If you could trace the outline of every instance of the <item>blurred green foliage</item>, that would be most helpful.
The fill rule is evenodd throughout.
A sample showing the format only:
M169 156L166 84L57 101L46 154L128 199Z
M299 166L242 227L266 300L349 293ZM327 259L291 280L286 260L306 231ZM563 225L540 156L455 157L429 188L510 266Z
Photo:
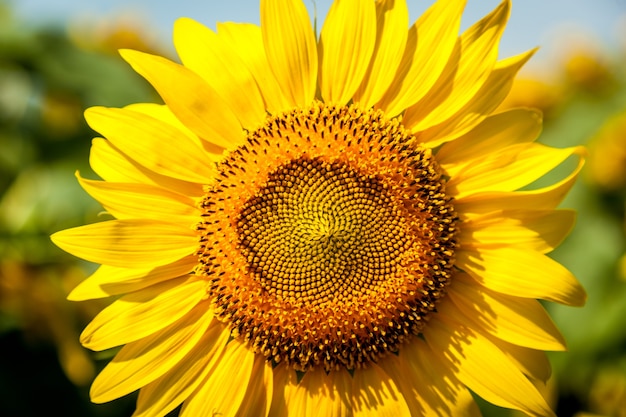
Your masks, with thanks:
M98 303L71 303L65 300L68 291L85 277L93 266L82 263L52 245L49 234L62 229L96 221L101 207L84 193L77 183L73 173L78 170L87 177L95 178L88 165L90 140L94 135L83 120L83 109L94 105L121 106L135 102L158 100L152 89L115 54L105 52L102 47L89 49L75 44L61 27L29 27L28 23L16 20L7 7L0 4L0 356L0 415L22 417L45 415L52 410L54 415L75 416L129 416L133 409L133 399L122 400L119 404L97 406L88 401L88 386L103 362L77 344L80 331L102 306ZM110 51L115 45L106 45Z
M99 357L81 348L77 341L80 331L102 306L99 302L69 303L64 296L94 268L53 247L48 236L58 230L97 221L101 207L82 191L73 174L78 169L85 177L94 177L88 165L89 140L94 134L83 121L82 110L93 105L120 106L135 102L159 100L151 88L113 52L118 47L142 48L142 32L122 27L95 41L89 33L70 35L59 27L31 27L13 17L7 7L0 8L0 415L27 417L50 413L67 416L129 416L135 407L133 396L102 406L88 402L88 385L110 354ZM621 417L626 416L626 281L619 263L625 251L626 180L609 189L592 174L598 170L621 179L626 171L611 173L599 162L577 184L562 206L577 209L580 217L573 234L553 255L576 274L588 291L588 306L579 309L554 305L546 305L569 344L569 352L551 354L554 377L545 389L560 417L572 416L582 412ZM559 67L558 82L534 79L521 79L503 107L521 105L541 108L546 116L542 143L561 147L589 143L592 155L607 146L601 138L608 124L619 125L614 119L626 116L626 56L598 59L599 51L583 51ZM518 415L480 402L486 416ZM612 134L623 141L611 144L626 152L626 121L622 132Z

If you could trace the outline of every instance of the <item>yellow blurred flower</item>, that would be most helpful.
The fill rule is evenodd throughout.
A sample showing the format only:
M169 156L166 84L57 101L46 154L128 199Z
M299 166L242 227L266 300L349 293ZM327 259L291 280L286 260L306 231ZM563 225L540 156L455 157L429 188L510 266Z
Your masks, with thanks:
M551 83L537 78L532 78L527 76L516 78L509 93L498 109L502 110L520 107L525 107L534 108L540 110L546 119L553 117L559 106L563 101L564 97L562 88L555 83Z
M594 136L589 140L589 156L588 165L586 172L587 177L590 181L604 190L612 192L626 189L626 110L610 118Z
M74 266L57 266L43 267L29 266L16 260L3 260L0 264L0 311L12 319L24 334L30 343L50 342L56 346L60 364L69 380L78 385L85 385L93 379L95 372L95 367L90 357L77 341L79 327L86 317L92 315L97 305L69 304L66 299L67 290L84 278L84 271Z
M69 36L75 44L84 49L88 50L117 55L119 49L127 48L145 52L156 53L162 52L157 46L157 34L143 21L138 13L128 12L120 15L92 17L87 16L73 21L68 25Z
M607 58L603 56L599 50L594 50L589 48L573 49L568 56L566 56L563 66L565 79L569 88L571 88L593 94L600 95L611 91L611 87L615 85L615 78Z
M615 417L626 417L626 375L624 366L614 365L599 369L592 383L589 395L589 406L591 411L600 415Z
M66 92L49 92L43 97L41 110L42 124L48 135L61 138L70 136L78 131L82 123L83 108L80 99L76 96Z

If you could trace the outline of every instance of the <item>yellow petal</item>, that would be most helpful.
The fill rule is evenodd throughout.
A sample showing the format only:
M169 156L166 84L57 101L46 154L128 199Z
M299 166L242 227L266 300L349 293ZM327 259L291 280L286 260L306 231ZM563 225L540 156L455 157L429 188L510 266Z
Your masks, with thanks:
M174 224L149 220L112 220L78 227L57 232L51 236L52 241L64 251L86 260L97 263L129 268L141 268L154 267L174 262L194 252L198 245L198 239L195 232L190 228Z
M457 376L467 387L486 400L499 406L520 410L532 416L540 417L555 416L541 395L534 386L500 349L484 337L470 328L458 323L451 323L443 319L439 314L431 319L424 334L426 340L432 351L446 367L454 369Z
M490 334L508 342L535 349L559 351L565 350L565 341L541 304L535 300L496 293L478 285L470 278L463 274L457 274L448 291L449 297L457 308L458 312L474 323L475 327L479 326Z
M455 47L462 14L467 0L445 0L435 2L415 23L410 29L401 62L393 82L377 106L391 117L399 114L425 97L433 87L445 68Z
M211 159L211 161L216 162L221 160L224 148L206 140L200 138L179 120L172 112L167 105L152 103L135 103L124 107L126 109L145 114L162 121L171 125L181 133L186 135L190 141L194 142L203 148L206 152L206 156Z
M536 50L532 50L523 54L498 62L481 88L464 106L446 120L419 133L419 141L432 148L455 139L471 130L495 110L506 97L511 88L515 76L520 69L531 57ZM408 110L402 121L408 125L414 124L411 120L412 113Z
M214 368L216 363L219 362L230 335L225 325L216 320L210 326L199 341L183 359L172 367L170 371L141 389L137 401L137 406L133 417L162 417L174 409L190 396L200 384L204 383L208 375Z
M203 25L189 18L181 18L176 21L174 28L174 45L183 64L202 77L207 84L224 100L233 111L239 120L242 126L248 130L254 130L265 120L266 112L262 97L255 81L250 72L238 55L237 50L231 48L211 30Z
M361 108L370 108L380 100L394 80L403 55L408 34L407 30L409 18L407 4L402 0L379 0L375 2L376 8L376 41L373 56L370 62L361 85L355 93L353 98L354 102L359 103Z
M479 283L492 290L502 293L519 297L543 299L573 306L583 306L586 300L586 294L584 289L572 274L562 265L543 254L529 250L512 248L500 248L498 249L485 249L478 251L458 250L456 254L457 258L456 266L466 272Z
M264 46L270 67L281 87L283 93L289 100L291 106L300 107L308 106L314 100L317 83L318 61L316 39L305 5L299 0L261 0L261 27Z
M544 351L527 348L506 342L500 339L494 338L489 339L526 375L536 381L546 383L551 375L551 366L548 357Z
M271 114L276 114L290 109L290 104L283 93L279 84L270 67L263 43L263 36L260 28L256 25L245 23L237 23L229 22L223 23L217 22L217 35L234 50L238 50L242 61L254 77L261 92L264 100L265 106Z
M474 217L464 221L458 239L464 249L498 248L507 246L523 247L543 253L547 253L555 249L565 238L573 228L577 213L573 210L515 210L496 212Z
M178 119L201 138L212 142L227 149L231 149L243 143L244 137L243 130L236 116L215 90L210 87L201 77L183 66L161 57L130 50L120 50L122 57L155 88Z
M143 167L140 167L137 163L126 156L107 140L100 138L93 138L90 156L90 164L95 173L107 181L116 182L141 183L153 184L154 183L147 174L148 170Z
M126 295L115 301L99 313L84 330L80 337L81 345L95 351L100 351L138 340L166 327L186 314L206 295L206 285L204 281L188 277L182 277L169 280Z
M90 276L83 281L76 287L72 290L67 299L73 301L80 301L101 298L132 292L166 280L182 276L191 272L198 263L197 256L190 255L172 263L161 266L136 269L123 268L106 265L102 265Z
M418 344L419 348L414 350L409 356L411 362L413 366L409 367L413 372L414 376L418 374L422 376L423 383L420 387L422 392L430 392L439 399L439 405L431 415L436 416L447 415L448 411L450 416L457 416L480 417L481 413L474 399L466 387L457 377L453 370L446 366L442 365L435 355L433 355L428 348L426 342L420 339ZM445 402L445 407L440 406Z
M296 372L290 367L283 364L278 364L273 370L273 393L269 416L276 417L290 417L290 409L288 406L287 399L292 398L296 390L298 385Z
M194 142L190 141L188 136L182 133L169 124L141 113L126 109L91 107L85 113L85 117L90 126L104 136L126 155L152 171L179 179L204 184L211 182L215 174L215 166L204 154L203 150Z
M351 415L350 406L350 399L352 387L352 378L348 372L344 369L337 371L332 371L328 374L321 369L307 371L295 390L292 391L287 399L287 407L293 415L303 416L310 415L314 409L320 415L331 417L346 417Z
M101 403L110 401L128 394L150 383L163 375L180 362L198 343L207 330L213 319L213 314L208 303L201 303L184 317L164 329L141 340L125 345L95 379L91 387L90 395L92 402Z
M109 141L101 138L97 138L93 140L90 154L90 165L95 173L106 181L124 183L131 183L156 185L189 196L200 196L204 194L203 188L202 184L180 180L157 173L142 166L132 159L125 155Z
M361 83L369 65L376 41L376 12L374 2L358 0L336 0L332 4L323 25L318 46L318 54L321 64L319 70L319 83L321 94L325 102L337 104L347 104Z
M402 393L413 415L432 417L437 416L455 416L480 417L480 412L475 402L465 386L455 376L451 370L439 364L422 339L415 338L400 349L398 355L388 355L380 364L393 379Z
M529 109L512 109L488 117L470 131L455 140L444 144L436 153L436 159L446 171L449 176L457 175L460 169L466 166L462 162L483 157L493 152L515 144L532 142L538 137L542 127L542 117L540 111Z
M405 400L395 382L381 367L372 362L367 368L355 370L353 375L352 398L353 399L352 410L354 417L362 417L374 415L384 417L410 417L411 413Z
M425 393L421 388L423 381L420 375L414 375L412 371L412 366L405 354L406 350L415 349L416 341L410 341L411 345L404 346L400 351L398 355L389 355L379 362L389 377L393 379L406 402L408 408L416 415L425 416L434 415L437 407L447 410L447 402L440 404L438 397L432 396L427 388ZM431 381L425 387L430 387Z
M189 136L180 131L170 124L145 114L126 109L122 109L99 107L92 107L85 111L85 118L91 127L103 135L118 149L135 161L152 171L181 180L206 184L212 181L215 175L215 166L210 159L196 142L190 140Z
M584 147L574 147L562 149L553 148L535 143L510 146L499 152L495 152L487 157L475 160L457 175L451 178L447 186L448 192L456 198L460 199L471 194L489 191L513 191L532 183L546 174L566 160L570 156L584 153Z
M213 368L206 379L193 394L191 398L184 403L181 413L181 417L209 416L213 415L234 416L239 409L244 399L246 388L250 383L255 356L245 343L241 343L238 339L233 339L227 345L220 359Z
M77 179L85 191L104 206L108 212L118 219L143 218L155 220L167 219L176 223L193 225L199 221L200 217L199 211L195 206L194 200L186 196L181 195L157 186L145 184L121 183L88 180L81 177L76 173Z
M240 417L256 416L263 417L267 417L269 412L273 395L273 373L272 364L266 360L263 355L255 355L255 359L251 375L251 378L246 391L245 398L235 416Z
M475 24L462 34L442 74L426 96L407 110L403 124L413 132L418 132L439 124L450 118L469 102L476 94L487 80L496 62L498 54L498 44L508 18L510 10L510 0L505 0L488 15Z
M497 211L518 210L552 210L557 207L569 191L575 182L578 175L584 164L584 160L581 156L578 161L576 168L562 180L552 185L535 190L527 191L506 192L494 191L471 194L464 197L455 199L455 208L460 217L465 220L474 216Z

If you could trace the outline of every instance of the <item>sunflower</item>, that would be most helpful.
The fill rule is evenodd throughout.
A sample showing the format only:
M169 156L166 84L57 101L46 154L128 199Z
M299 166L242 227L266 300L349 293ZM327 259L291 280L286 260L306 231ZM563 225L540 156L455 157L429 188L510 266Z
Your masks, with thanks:
M98 351L123 346L92 384L91 399L100 404L139 390L135 416L162 416L182 405L181 416L251 416L478 415L472 392L492 403L538 416L555 415L537 389L551 374L544 350L564 350L564 340L537 299L582 306L586 293L569 271L546 255L564 239L574 224L574 212L556 208L573 184L582 165L582 148L555 149L534 142L541 128L541 115L522 108L493 113L507 94L515 75L534 51L498 61L497 46L511 9L508 0L459 35L464 0L438 0L409 28L407 5L401 0L337 0L331 6L318 39L301 0L261 0L261 25L220 23L215 32L188 18L177 20L173 39L182 64L137 51L121 50L122 57L157 90L166 104L136 104L123 108L91 108L85 113L89 125L104 137L93 140L90 163L102 180L77 179L114 219L59 232L51 238L61 249L102 266L68 295L72 301L117 296L80 335L83 346ZM564 162L569 171L554 183L534 187L533 183Z

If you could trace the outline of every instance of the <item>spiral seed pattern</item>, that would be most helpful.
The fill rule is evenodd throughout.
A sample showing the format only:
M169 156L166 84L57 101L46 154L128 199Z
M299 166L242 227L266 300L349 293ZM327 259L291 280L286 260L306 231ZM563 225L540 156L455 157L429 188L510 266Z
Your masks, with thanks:
M302 158L289 162L273 173L257 196L248 201L242 208L238 223L242 253L250 267L250 271L261 283L262 288L269 294L281 299L296 299L299 305L320 306L332 301L347 301L376 289L384 278L394 271L400 255L407 245L405 233L406 226L379 179L364 177L343 164Z

